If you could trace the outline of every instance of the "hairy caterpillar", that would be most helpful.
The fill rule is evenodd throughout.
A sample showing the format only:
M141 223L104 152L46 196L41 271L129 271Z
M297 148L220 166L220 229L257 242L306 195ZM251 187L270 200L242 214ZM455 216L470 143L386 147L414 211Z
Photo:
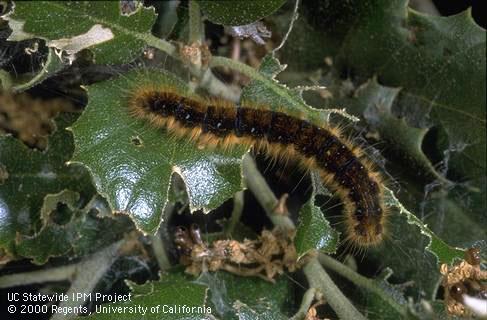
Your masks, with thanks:
M338 128L331 126L318 126L306 120L246 103L239 105L220 99L209 100L198 97L188 97L180 94L176 89L168 87L143 86L130 93L128 104L130 113L133 117L147 121L155 127L164 128L179 136L184 136L207 145L217 145L224 148L245 144L260 149L277 158L290 157L297 160L305 168L318 170L325 184L338 194L344 205L344 212L346 227L346 240L359 247L374 246L384 238L386 213L383 201L382 180L379 173L373 170L369 161L363 157L359 148L353 146L350 141L342 137Z

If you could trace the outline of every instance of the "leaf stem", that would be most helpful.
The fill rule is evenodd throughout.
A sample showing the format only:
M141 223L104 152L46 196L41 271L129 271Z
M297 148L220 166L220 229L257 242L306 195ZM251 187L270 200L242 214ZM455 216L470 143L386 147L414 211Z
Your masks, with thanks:
M202 22L200 8L198 2L193 0L194 1L189 1L189 43L191 44L196 43L201 44L202 37L203 33Z
M76 267L76 273L69 289L65 294L69 297L79 294L90 294L98 283L101 278L115 261L119 256L118 252L125 240L120 240L97 252L87 259L80 262ZM60 303L59 308L81 307L85 302L72 299L68 299ZM51 318L51 320L65 320L77 317L77 313L68 313L67 315L60 313L55 313Z
M287 109L291 112L296 112L300 113L305 110L310 120L316 121L322 123L329 113L322 110L315 109L307 105L303 100L298 98L292 94L291 90L283 85L279 84L275 79L266 76L257 70L239 61L224 57L218 56L213 56L208 66L212 68L218 67L222 67L231 69L241 73L254 80L260 82L261 85L288 102L289 104Z
M152 248L160 269L162 271L168 270L171 266L161 235L161 230L160 230L154 235L150 236Z
M317 292L316 288L311 288L307 290L303 296L301 304L299 309L295 315L288 320L301 320L305 319L307 313L310 308L313 301Z
M270 79L265 78L260 72L253 68L247 65L236 60L224 57L218 56L213 56L209 64L209 67L225 67L239 72L251 78L251 79L260 81L266 83Z
M320 291L333 309L341 319L360 320L366 319L361 315L333 282L332 280L320 264L317 258L313 256L303 269L309 283L310 288L314 288ZM278 200L258 170L254 161L249 154L245 154L243 161L243 171L246 183L264 209L274 225L292 229L296 229L294 223L287 215L275 214L275 210Z
M213 75L210 69L203 69L196 65L186 64L191 74L200 80L200 85L208 90L211 95L220 96L228 100L235 102L239 100L240 94L239 90L233 90ZM149 34L145 35L140 35L140 38L146 42L147 44L160 50L173 57L173 58L181 60L181 58L176 47L170 43L164 40Z
M440 238L430 229L419 218L404 207L395 196L392 190L385 188L385 193L386 204L390 206L395 206L399 210L399 214L405 215L407 219L407 223L415 225L419 228L421 233L429 238L429 242L425 249L429 251L437 258L437 262L451 264L457 259L461 260L464 256L464 249L450 246Z
M335 311L339 318L345 320L365 320L365 318L351 303L344 295L336 285L320 264L317 258L312 258L303 268L304 273L309 283L310 287L315 288L321 292L334 311Z
M163 271L168 270L171 266L170 260L169 260L163 238L164 231L163 231L167 224L162 223L159 228L158 232L154 235L150 236L153 251L158 263L160 270ZM169 220L173 213L175 206L174 202L168 201L165 206L163 215L167 221Z
M10 90L10 89L12 86L12 80L10 75L7 71L0 69L0 88L4 90Z
M142 40L145 41L148 45L158 49L166 53L171 56L176 57L174 58L179 58L177 54L177 50L175 46L166 40L160 39L156 37L151 34L141 34L137 33L137 37Z
M396 310L400 315L406 316L407 310L390 297L387 293L375 284L373 280L367 278L357 273L345 265L344 265L333 258L327 255L323 254L319 254L318 260L324 267L332 270L353 283L358 286L363 288L379 296L383 300L388 302L390 306Z
M225 236L229 236L232 234L240 220L243 211L244 205L244 192L242 191L238 191L240 192L235 193L233 200L233 209L232 211L230 220L224 232Z
M59 267L40 270L29 272L21 273L17 273L0 277L0 288L7 288L11 287L28 285L38 283L50 282L63 281L70 279L77 270L77 264L73 264L71 265L63 266Z
M275 213L275 209L278 204L278 200L259 171L252 157L248 154L246 154L243 159L242 165L245 181L247 185L264 209L274 225L289 229L295 229L295 226L293 222L287 215Z
M207 89L210 94L215 96L219 96L227 100L235 102L239 101L240 97L240 89L236 89L228 86L221 81L217 78L215 76L210 69L206 69L200 74L203 74L199 77L200 81L200 85L204 88Z

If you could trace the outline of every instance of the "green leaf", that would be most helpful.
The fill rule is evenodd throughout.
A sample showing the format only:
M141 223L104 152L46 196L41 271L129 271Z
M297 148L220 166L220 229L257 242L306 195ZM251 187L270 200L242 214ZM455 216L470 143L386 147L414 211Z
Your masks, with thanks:
M289 303L292 299L293 291L290 281L285 277L278 278L275 284L251 277L240 277L226 272L204 273L195 281L189 276L184 274L180 268L175 268L162 275L161 280L149 282L142 285L129 284L132 290L131 301L101 305L115 311L119 307L125 307L124 319L138 319L142 316L146 319L216 319L263 319L288 319L287 314L291 307ZM209 314L198 312L180 312L168 313L170 307L176 306L205 307ZM119 319L122 313L101 313L92 314L89 318L102 320ZM147 310L145 314L135 310ZM155 311L159 305L159 312ZM264 318L256 318L257 315Z
M446 240L449 244L467 248L477 241L483 239L487 239L487 232L485 220L478 216L484 213L482 203L472 199L471 193L467 198L467 194L463 190L439 190L435 191L431 191L428 196L429 199L423 203L425 213L438 212L438 214L427 216L423 219L438 236ZM442 223L438 223L438 218L443 219Z
M299 215L299 219L296 236L294 241L299 259L300 258L313 249L320 250L326 253L335 253L338 245L339 237L339 233L332 228L329 223L324 217L323 213L320 208L314 205L314 194L309 201L301 208Z
M486 94L484 89L486 82L486 43L485 30L476 25L468 11L449 17L439 17L422 14L408 8L405 0L383 1L372 2L368 1L304 3L308 9L308 19L322 34L322 42L329 45L329 53L334 55L333 59L336 70L352 70L357 79L365 79L377 75L380 83L392 87L401 87L404 101L398 112L402 112L408 121L428 120L446 133L449 146L455 150L450 160L450 167L458 174L475 182L477 187L485 188L486 138ZM330 12L326 19L320 19L323 12Z
M273 79L280 73L285 70L287 66L286 65L282 65L278 59L272 55L269 54L265 56L264 57L259 67L259 71L261 74Z
M44 152L29 149L19 141L9 136L0 136L0 166L3 178L0 182L0 248L6 251L9 256L14 257L16 253L16 240L26 236L33 236L41 227L41 210L43 206L45 197L50 194L55 194L65 190L70 190L77 193L81 202L90 200L95 193L88 172L81 167L73 165L65 165L73 150L72 135L63 128L74 121L74 116L66 115L57 122L58 130L50 137L48 147ZM55 237L47 237L44 243L35 243L41 245L46 251L33 253L46 256L38 259L39 262L49 255L54 254L59 254L65 251L64 242L72 244L71 238ZM25 252L20 250L28 256L33 256ZM68 198L67 202L72 203Z
M400 290L400 285L393 285L388 282L386 278L380 277L372 280L367 278L367 289L361 288L361 292L367 308L366 313L372 318L380 320L384 319L384 320L388 319L392 320L397 319L415 319L412 317L406 317L407 309L407 303L403 293ZM370 290L371 285L383 292L379 295L376 290ZM390 270L386 270L392 272Z
M420 295L425 297L425 299L430 299L435 296L441 276L439 272L438 258L426 248L431 239L420 232L417 226L408 223L406 215L399 215L393 214L389 219L387 229L387 238L378 248L373 248L367 252L364 265L378 265L390 268L395 271L390 282L397 283L403 283L408 282L411 284L407 289L408 296L416 296Z
M371 129L379 131L382 139L387 140L391 145L402 157L407 163L408 173L415 177L414 183L417 184L417 173L444 183L450 183L442 174L438 172L424 153L422 147L428 128L417 128L410 125L403 118L399 118L392 114L391 108L398 103L403 103L400 88L391 88L379 85L375 79L371 79L356 91L353 98L347 98L337 99L348 105L347 109L355 114L363 114ZM448 227L437 229L448 231L444 233L449 242L462 230L478 231L471 235L477 239L482 237L482 232L477 225L471 221L470 215L465 208L453 207L450 199L444 197L441 203L434 199L435 205L428 203L428 207L434 206L431 210L438 210L442 208L450 209L446 215L449 222L445 223ZM463 257L463 251L448 245L427 227L427 231L422 230L421 232L432 239L429 249L443 263L451 263L454 259ZM394 198L391 205L399 207L400 212L406 213L407 221L416 225L421 229L425 224ZM413 209L420 210L416 203L411 203ZM460 238L466 241L465 233ZM430 221L435 222L436 216ZM415 187L409 186L410 191ZM453 198L453 191L449 197ZM472 195L477 193L471 190ZM431 196L435 195L432 191Z
M399 118L392 113L392 106L397 101L399 93L401 92L401 88L391 88L379 85L375 79L371 79L358 90L355 95L356 100L353 103L360 106L365 119L372 129L380 132L382 139L387 140L396 151L409 161L411 170L418 170L431 178L436 179L443 182L447 182L446 178L439 172L435 168L423 151L422 146L425 135L429 132L429 128L417 128L409 125L404 118Z
M243 277L224 272L216 272L214 273L204 273L198 278L197 282L207 285L210 290L210 299L214 309L214 314L220 315L224 319L288 319L288 314L292 309L289 304L293 299L293 287L289 279L283 276L277 278L275 283L270 283L254 277Z
M177 10L180 8L179 3L168 1L158 1L153 3L153 5L158 13L159 13L155 22L153 30L154 35L160 38L169 38L170 34L175 30L179 20ZM185 8L187 14L187 8Z
M207 302L207 286L188 281L188 277L180 272L171 272L158 281L154 281L141 285L132 285L133 292L130 301L102 305L98 308L107 308L112 311L94 313L87 319L108 320L117 320L121 318L129 320L134 319L138 320L142 318L150 320L196 320L211 319L211 313L207 314L208 307Z
M326 85L329 90L324 98L310 95L305 96L313 104L336 108L345 107L350 114L364 117L371 130L370 134L388 142L377 145L388 156L395 157L386 163L389 174L401 185L400 199L403 207L416 214L397 216L394 210L389 219L388 236L382 248L368 251L367 258L375 256L377 264L392 266L398 279L415 281L418 291L425 291L430 299L435 292L439 274L436 261L450 262L463 256L463 252L453 246L470 246L474 240L485 238L486 210L485 194L485 31L475 25L468 12L453 17L433 17L410 10L405 1L340 1L302 2L306 20L299 20L283 50L281 60L298 69L280 74L279 80L292 84L306 80L314 84ZM440 160L445 160L448 170L448 178L461 183L442 188L437 185L438 181L445 182L445 170L437 166ZM431 157L431 149L440 156L439 160ZM433 184L425 186L422 177ZM429 245L426 255L422 249Z
M365 312L370 318L379 319L406 319L407 310L406 301L400 285L393 285L388 282L388 278L392 275L392 271L388 268L384 269L379 277L372 279L364 277L349 267L326 255L320 255L319 259L325 268L333 270L341 276L354 283L355 287L352 289L345 288L345 293L348 297L360 300L363 304L367 305Z
M484 232L468 232L460 235L457 229L467 230L471 220L484 230L487 222L485 194L487 186L485 172L486 136L485 113L486 108L485 81L485 31L474 24L469 11L450 17L437 17L421 14L408 8L405 1L362 1L340 2L303 2L306 20L299 20L286 46L281 51L284 55L283 60L293 66L299 65L306 70L332 70L326 75L291 72L281 75L280 80L289 79L288 83L297 83L300 79L326 85L330 92L325 100L315 96L311 97L316 104L332 107L346 107L347 111L355 115L362 115L363 111L372 111L373 128L378 130L380 138L386 138L391 144L380 149L393 150L405 160L403 166L396 157L393 164L399 171L391 172L394 176L407 170L409 175L415 175L415 180L408 184L407 189L413 189L416 199L406 205L420 216L428 216L433 229L441 236L451 238L453 232L456 240L452 243L463 246L474 237L483 238ZM450 180L460 182L442 196L442 200L436 199L432 201L424 195L424 191L430 194L431 186L418 186L418 176L443 181L445 172ZM389 112L377 112L384 105L372 95L385 93L393 88L400 89L393 102ZM330 64L324 64L317 56L309 55L311 62L304 58L318 47L322 48L321 57L327 56ZM361 83L374 76L382 84L391 88L378 87L369 81L363 88ZM365 109L361 100L377 103ZM457 204L455 211L447 204L453 201ZM453 228L457 223L461 227ZM429 212L422 212L427 207Z
M248 86L243 89L242 96L242 100L258 101L259 104L266 104L271 108L279 110L285 109L285 111L302 117L303 113L306 117L318 123L326 123L329 116L333 111L315 109L306 104L299 92L291 90L274 79L285 68L280 63L278 59L271 55L267 55L263 60L259 69L259 73L262 79L253 80ZM310 200L305 204L300 213L300 220L295 241L299 257L301 257L310 250L315 249L321 249L327 253L335 252L338 242L338 233L332 229L324 217L320 209L314 205L314 200L315 194L321 187L321 183L314 183L313 189L314 191ZM343 113L344 118L349 116L345 113Z
M238 320L245 320L249 319L258 320L284 320L289 318L281 314L276 314L274 310L269 310L270 305L258 305L250 306L246 304L239 301L235 301L234 308L238 316Z
M485 87L486 79L485 50L485 31L473 23L469 12L446 18L422 15L414 11L398 11L400 1L390 7L385 7L380 14L385 14L384 19L363 25L360 29L355 30L353 39L348 38L342 50L347 64L355 67L363 74L379 71L380 78L383 83L392 86L401 86L405 88L408 96L418 103L425 115L429 113L435 123L443 127L447 134L451 146L466 145L464 150L455 155L451 165L471 179L477 180L479 175L485 175L486 163L485 136L486 97L485 90L477 90ZM365 34L378 36L365 44L363 38ZM379 35L378 30L384 30L386 24L391 33ZM390 10L396 10L399 16L390 16ZM376 10L364 13L377 16ZM360 60L357 54L358 48L362 49ZM384 55L391 57L385 61L381 59ZM396 18L405 17L403 23ZM362 59L365 54L369 59ZM402 29L405 24L408 30ZM391 28L391 22L395 27Z
M41 40L37 39L33 39L19 42L15 42L1 41L7 44L2 50L2 57L7 59L2 59L0 66L5 68L15 60L23 59L27 59L26 65L22 65L23 72L19 73L20 70L15 68L9 72L0 68L0 87L7 91L22 92L40 83L49 77L51 77L63 69L65 65L60 58L52 48L47 48Z
M426 249L435 255L438 259L439 263L444 263L451 264L457 259L464 259L464 250L458 248L452 247L447 244L430 230L427 225L422 222L419 218L405 208L397 199L394 195L390 189L386 189L386 202L388 205L392 205L398 208L400 214L404 214L407 218L407 223L415 225L420 229L421 234L426 236L431 240L426 247Z
M348 110L356 114L363 114L371 129L379 131L382 139L387 140L395 150L399 152L408 163L408 168L413 176L418 172L444 183L449 183L434 167L422 150L422 146L425 134L428 132L429 128L416 128L408 125L404 118L398 118L393 114L391 109L394 104L400 103L401 93L401 88L391 88L379 85L375 79L371 79L356 91L353 98L340 99L349 106ZM428 228L422 230L426 223L421 221L403 206L392 194L393 199L391 204L399 208L400 212L406 214L407 221L418 226L423 234L431 238L431 244L426 248L436 256L441 263L452 263L454 259L463 257L463 251L448 245ZM470 230L477 230L475 223L471 223L467 213L456 207L455 215L463 217L454 220L454 228L445 228L451 232L444 233L450 241L452 231L457 234L463 225ZM473 233L477 238L481 236L482 232ZM436 206L445 207L445 203ZM447 199L443 201L452 201Z
M199 148L193 143L184 138L178 139L168 133L163 129L156 129L143 121L139 121L130 116L127 107L127 95L139 86L152 85L177 88L182 93L187 93L188 89L182 81L169 73L152 71L143 72L133 71L122 77L90 86L88 90L89 103L85 111L73 127L76 148L73 160L82 163L89 168L99 192L106 197L112 209L127 213L142 231L152 233L156 231L161 221L163 209L167 201L172 173L178 173L185 182L191 211L201 209L207 212L219 206L241 188L240 166L242 157L246 150L242 148L236 148L231 152L217 151Z
M32 2L16 1L13 13L6 16L13 31L8 40L17 41L36 37L45 39L48 46L66 51L72 61L74 54L88 47L95 55L96 62L100 64L116 64L129 62L141 53L145 45L144 39L150 35L150 31L156 17L153 8L144 8L141 3L137 3L137 10L128 15L121 13L119 1L76 1L72 2L58 1L38 1Z
M302 71L319 72L323 69L324 58L330 55L329 51L330 43L324 45L323 40L323 32L313 27L302 15L302 11L307 9L308 2L301 3L299 18L295 22L292 31L284 45L277 53L280 60L287 65L285 74L292 72L305 77L298 80L295 85L302 85L308 79L309 73L301 73ZM273 34L278 34L281 38L284 37L288 29L293 14L292 11L282 11L280 15L275 14L269 19L277 26L272 29ZM320 14L321 21L328 16L328 12Z
M33 259L34 264L45 264L50 257L68 255L72 258L86 255L110 244L123 237L123 235L130 231L133 227L127 220L109 215L101 219L92 210L99 211L106 207L102 200L95 196L85 207L81 208L82 204L79 200L79 194L70 190L64 190L59 193L46 195L41 212L42 225L39 231L32 236L17 235L16 244L16 253L21 256Z
M270 15L283 5L287 1L283 0L249 1L236 0L232 1L198 1L202 10L207 16L209 20L215 23L224 25L237 26L250 24Z
M437 151L438 145L430 143L425 137L431 130L428 124L422 124L427 127L416 127L414 123L421 125L419 120L413 121L394 115L393 109L412 101L403 93L404 89L387 87L378 84L375 79L371 79L354 92L354 98L347 98L337 99L348 106L348 111L354 114L362 114L367 122L371 131L379 131L381 139L387 141L389 145L386 149L389 155L394 155L393 161L388 166L390 173L403 172L402 162L407 166L408 170L401 176L396 179L407 187L408 191L416 197L418 201L412 201L403 194L400 199L404 205L419 216L427 215L423 221L430 224L432 229L438 236L447 239L449 243L464 247L468 241L474 241L485 237L485 232L481 229L487 222L484 213L486 205L482 192L485 188L485 177L479 179L480 183L479 188L472 188L470 184L462 185L449 181L444 175L444 169L440 172L426 155L424 150L430 152ZM423 186L421 183L434 181L431 185ZM450 152L445 151L445 162ZM437 223L438 219L443 220L442 224ZM435 188L436 183L443 188ZM418 117L423 118L423 114Z
M302 92L304 89L298 87L293 89L289 88L275 79L279 72L285 69L285 66L280 64L279 60L270 53L263 59L258 71L248 66L241 64L236 69L253 79L250 84L246 86L242 92L241 99L254 104L267 107L273 110L284 112L299 118L304 118L318 125L322 125L328 123L330 115L337 112L339 115L352 121L357 121L357 118L348 114L342 110L331 109L327 110L316 109L307 104L302 97ZM222 67L236 67L232 64L230 59L218 57L212 58L212 65Z
M55 53L54 49L50 48L49 47L46 61L42 64L42 68L28 80L20 83L17 82L12 85L12 90L18 92L24 91L42 82L48 78L51 77L63 69L65 65L59 57Z
M71 244L74 240L69 234L64 232L65 230L64 226L72 217L72 212L76 207L76 203L79 199L79 194L70 190L64 190L59 193L46 195L43 206L41 210L41 214L42 226L40 231L32 237L28 236L22 236L22 238L17 240L17 253L22 256L27 257L32 257L34 263L41 264L45 263L50 256L59 256L68 252L71 248ZM62 214L57 210L59 204L65 205L68 210ZM58 218L50 217L57 214ZM64 239L64 241L55 241L58 239Z
M251 83L243 89L241 99L244 100L253 101L261 105L266 105L275 110L282 110L293 115L298 116L306 115L309 120L319 124L327 122L329 116L332 111L314 109L304 101L300 93L292 90L280 83L275 78L280 72L285 69L285 66L281 65L278 59L270 54L263 58L263 59L258 71L252 69L248 73L255 74Z

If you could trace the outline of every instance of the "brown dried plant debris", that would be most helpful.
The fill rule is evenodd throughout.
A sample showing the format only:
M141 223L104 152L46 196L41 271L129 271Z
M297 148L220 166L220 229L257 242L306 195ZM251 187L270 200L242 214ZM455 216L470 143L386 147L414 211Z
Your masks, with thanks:
M286 205L287 200L289 197L290 196L286 193L284 193L278 200L278 201L273 211L275 215L288 216L289 214L288 209Z
M294 272L304 264L304 259L297 261L297 254L293 242L295 232L278 228L271 231L265 229L258 238L254 240L246 239L242 242L234 240L218 240L209 245L202 240L200 232L196 226L192 226L189 230L179 226L175 233L175 243L180 255L180 263L186 266L186 272L195 276L204 271L213 271L224 270L237 275L246 276L256 276L273 283L275 277L287 271Z
M58 98L47 100L35 99L26 93L16 94L0 90L0 134L4 134L9 133L23 141L28 146L40 149L45 149L47 145L47 137L55 128L52 118L62 111L73 111L74 107L69 101Z
M441 264L440 271L443 276L442 284L445 290L445 295L444 297L446 309L450 314L458 316L472 316L472 314L465 306L464 301L464 295L474 296L480 299L487 299L487 271L480 269L480 251L475 248L467 249L465 261L464 259L457 265L450 267L446 264Z
M185 63L188 63L193 65L207 67L211 58L211 53L207 44L202 44L198 42L194 42L189 45L185 45L179 44L179 52L182 59Z
M304 320L331 320L328 318L321 318L318 316L318 312L316 308L319 306L327 304L323 297L322 299L317 300L313 305L311 305L306 314Z

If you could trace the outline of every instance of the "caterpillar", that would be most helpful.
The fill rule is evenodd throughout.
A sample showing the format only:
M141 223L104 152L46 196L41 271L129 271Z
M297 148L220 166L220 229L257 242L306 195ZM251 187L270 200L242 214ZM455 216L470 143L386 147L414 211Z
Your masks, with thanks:
M156 128L164 128L178 136L188 137L192 140L205 145L215 145L226 148L236 145L248 145L277 158L291 157L305 168L318 170L322 181L335 192L343 203L346 229L346 241L358 247L367 247L379 244L384 236L387 213L384 206L382 180L380 175L363 155L359 147L354 146L350 140L343 137L338 127L327 125L318 126L303 118L292 116L282 112L269 110L261 106L246 102L239 105L222 99L207 99L196 96L189 97L180 94L176 88L143 86L133 91L128 98L129 112L133 117L147 121Z

